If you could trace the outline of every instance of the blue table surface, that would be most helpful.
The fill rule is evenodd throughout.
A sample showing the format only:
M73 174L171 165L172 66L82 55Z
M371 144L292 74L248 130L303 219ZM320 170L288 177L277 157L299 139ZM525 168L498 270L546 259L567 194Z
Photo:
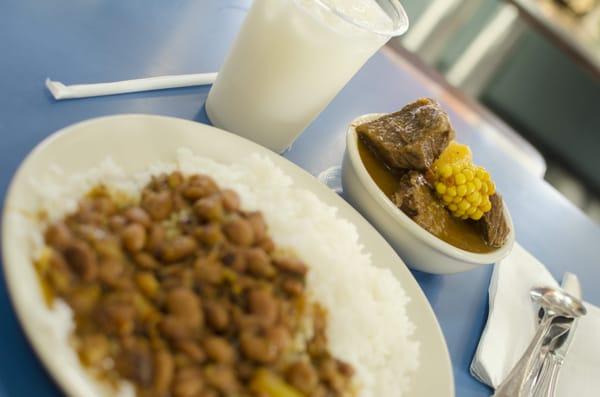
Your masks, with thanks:
M44 0L0 0L0 195L4 197L12 175L28 152L45 137L64 126L89 118L117 113L146 113L168 115L207 123L203 106L209 87L187 88L99 98L54 102L42 83L47 76L68 83L99 82L158 75L217 71L246 13L248 0L174 0L169 2L156 0ZM429 79L410 63L386 50L375 55L300 138L286 157L314 174L341 162L344 146L344 132L349 121L362 113L393 111L421 95L439 99L452 117L460 140L471 145L477 161L491 170L514 218L518 241L548 266L558 280L566 270L580 275L585 297L590 302L600 305L600 228L545 182L529 172L499 140L494 128L455 96ZM470 376L468 369L487 315L487 291L492 267L484 268L453 276L437 276L413 272L426 294L443 328L453 363L457 396L489 396L490 390ZM5 283L0 283L0 396L56 396L61 394L32 351L17 321L8 297Z

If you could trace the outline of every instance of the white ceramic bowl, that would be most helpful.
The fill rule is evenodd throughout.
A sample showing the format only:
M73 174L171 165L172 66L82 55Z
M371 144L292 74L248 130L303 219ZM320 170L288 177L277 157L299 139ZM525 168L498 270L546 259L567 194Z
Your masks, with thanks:
M456 247L442 240L425 230L395 206L389 198L383 193L372 179L365 167L358 152L356 126L382 116L382 114L368 114L355 119L351 124L347 132L346 145L342 169L342 184L346 199L370 221L396 250L409 266L415 269L429 273L444 274L456 273L497 262L509 254L515 241L514 227L508 209L504 205L504 212L511 230L507 240L503 246L491 252L483 254L470 252Z

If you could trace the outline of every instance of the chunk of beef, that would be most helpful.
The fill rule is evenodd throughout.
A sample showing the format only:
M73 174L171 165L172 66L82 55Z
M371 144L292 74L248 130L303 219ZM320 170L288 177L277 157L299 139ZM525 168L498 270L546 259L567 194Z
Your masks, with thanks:
M450 214L443 206L440 201L435 198L429 185L423 174L416 171L411 171L403 176L400 180L398 189L393 195L392 200L396 206L422 227L433 234L438 235L444 230L445 226L450 220Z
M419 99L399 111L382 117L376 120L360 125L356 129L359 137L371 151L375 153L390 169L411 169L424 171L430 167L436 159L448 145L455 135L447 114L442 110L436 102L430 99Z
M493 206L490 211L484 214L479 223L484 239L487 244L493 247L501 247L505 242L509 234L510 230L509 226L505 218L503 208L503 201L500 195L496 193L489 198Z

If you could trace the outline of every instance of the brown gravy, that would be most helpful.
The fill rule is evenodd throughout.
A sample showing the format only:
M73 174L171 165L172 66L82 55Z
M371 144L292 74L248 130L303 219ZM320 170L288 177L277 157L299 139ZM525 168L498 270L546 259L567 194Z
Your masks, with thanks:
M487 245L474 223L460 220L455 218L451 218L451 222L446 224L445 227L435 236L458 248L476 253L489 253L495 249ZM371 177L385 195L390 198L396 190L398 186L398 178L376 158L360 139L358 141L358 150L361 159Z

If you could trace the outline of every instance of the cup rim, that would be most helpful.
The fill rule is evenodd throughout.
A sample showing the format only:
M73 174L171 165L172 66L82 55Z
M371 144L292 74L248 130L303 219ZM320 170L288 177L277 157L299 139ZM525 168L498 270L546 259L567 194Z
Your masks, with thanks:
M364 31L391 38L399 36L405 33L409 27L409 18L404 8L399 0L387 0L397 13L398 14L397 21L393 21L394 29L377 29L355 20L351 17L330 4L325 0L314 0L316 4L340 18L346 22ZM382 9L389 17L389 13Z

